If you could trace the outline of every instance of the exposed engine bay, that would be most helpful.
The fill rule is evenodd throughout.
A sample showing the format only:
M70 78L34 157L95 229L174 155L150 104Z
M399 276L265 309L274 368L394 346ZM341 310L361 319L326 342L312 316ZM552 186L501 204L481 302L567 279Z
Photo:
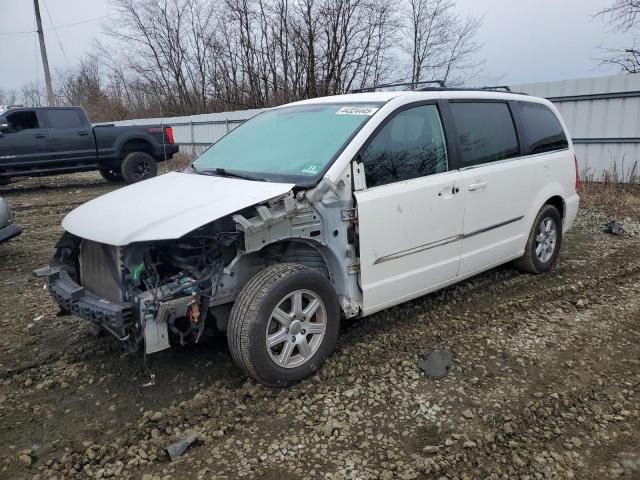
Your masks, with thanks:
M63 272L64 276L100 299L122 307L126 314L91 318L126 344L130 350L137 350L146 337L145 352L150 353L168 348L172 340L182 345L192 342L198 342L204 332L209 310L210 299L217 293L225 266L235 257L240 237L239 232L225 231L225 220L219 220L197 230L178 240L143 243L121 247L107 245L75 237L67 233L59 241L52 267ZM72 313L85 318L88 312L72 307L68 313Z

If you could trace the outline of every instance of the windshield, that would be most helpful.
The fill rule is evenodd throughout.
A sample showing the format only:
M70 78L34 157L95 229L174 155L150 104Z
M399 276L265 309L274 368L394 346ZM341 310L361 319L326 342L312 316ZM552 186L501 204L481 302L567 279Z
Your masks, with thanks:
M359 130L378 109L382 104L318 104L286 107L272 110L260 114L232 131L214 144L193 162L192 166L197 172L224 174L264 180L295 183L302 186L314 185Z

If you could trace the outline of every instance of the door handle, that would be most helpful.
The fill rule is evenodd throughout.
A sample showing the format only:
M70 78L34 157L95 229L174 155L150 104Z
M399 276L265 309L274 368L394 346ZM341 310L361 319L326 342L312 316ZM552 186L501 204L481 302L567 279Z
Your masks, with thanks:
M78 135L83 136L84 136L88 135L88 131L80 131L79 130Z
M469 185L468 188L469 191L474 191L482 189L487 187L488 183L489 182L477 182L479 183L474 183Z
M46 134L42 133L37 133L36 135L35 133L35 138L46 138Z

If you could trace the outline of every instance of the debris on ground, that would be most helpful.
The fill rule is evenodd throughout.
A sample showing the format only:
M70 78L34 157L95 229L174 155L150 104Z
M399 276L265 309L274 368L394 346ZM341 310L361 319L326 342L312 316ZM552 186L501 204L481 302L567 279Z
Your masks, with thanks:
M611 220L605 224L604 227L604 232L615 236L621 236L624 232L624 230L620 224L615 220Z
M18 210L25 233L22 241L0 245L0 443L0 479L236 480L269 479L415 479L430 478L630 480L640 476L640 212L628 220L605 204L597 208L581 207L574 228L564 236L561 257L550 273L535 276L523 275L507 264L445 289L356 321L345 321L333 357L312 378L288 389L270 389L247 378L234 364L223 336L204 339L200 344L159 353L152 358L157 386L140 388L149 378L134 355L124 352L115 338L95 335L91 324L65 313L55 317L57 306L31 271L49 262L63 219L70 209L118 187L91 173L23 180L2 190L13 204L32 205ZM442 380L430 380L416 365L434 350L448 351L455 360ZM199 438L174 462L170 462L167 446L194 432ZM614 239L602 232L604 223L615 217L625 233ZM26 333L27 324L44 313L44 318Z
M198 434L189 434L181 439L174 443L169 445L166 449L172 461L176 460L182 456L186 450L198 440Z
M433 351L424 359L418 362L418 366L430 377L434 379L439 379L444 377L452 363L452 357L447 351Z

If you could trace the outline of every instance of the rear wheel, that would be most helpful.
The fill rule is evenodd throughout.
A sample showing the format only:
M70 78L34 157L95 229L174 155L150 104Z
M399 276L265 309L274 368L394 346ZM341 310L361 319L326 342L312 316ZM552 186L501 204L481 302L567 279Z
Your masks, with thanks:
M123 177L121 172L116 169L110 168L101 168L99 171L102 177L109 182L116 183L124 181L124 177Z
M551 205L545 204L539 212L535 220L527 242L524 255L514 263L518 268L526 272L538 274L548 272L556 262L560 251L562 240L562 217L556 208Z
M155 176L157 172L157 167L155 159L150 155L144 152L133 152L126 155L122 163L121 172L124 179L127 183L135 183Z
M237 364L248 374L257 380L268 385L282 387L296 383L310 376L322 365L333 349L338 333L340 317L340 308L336 294L330 282L318 272L302 265L294 264L281 264L268 267L253 277L243 289L237 298L231 312L227 335L231 354Z

